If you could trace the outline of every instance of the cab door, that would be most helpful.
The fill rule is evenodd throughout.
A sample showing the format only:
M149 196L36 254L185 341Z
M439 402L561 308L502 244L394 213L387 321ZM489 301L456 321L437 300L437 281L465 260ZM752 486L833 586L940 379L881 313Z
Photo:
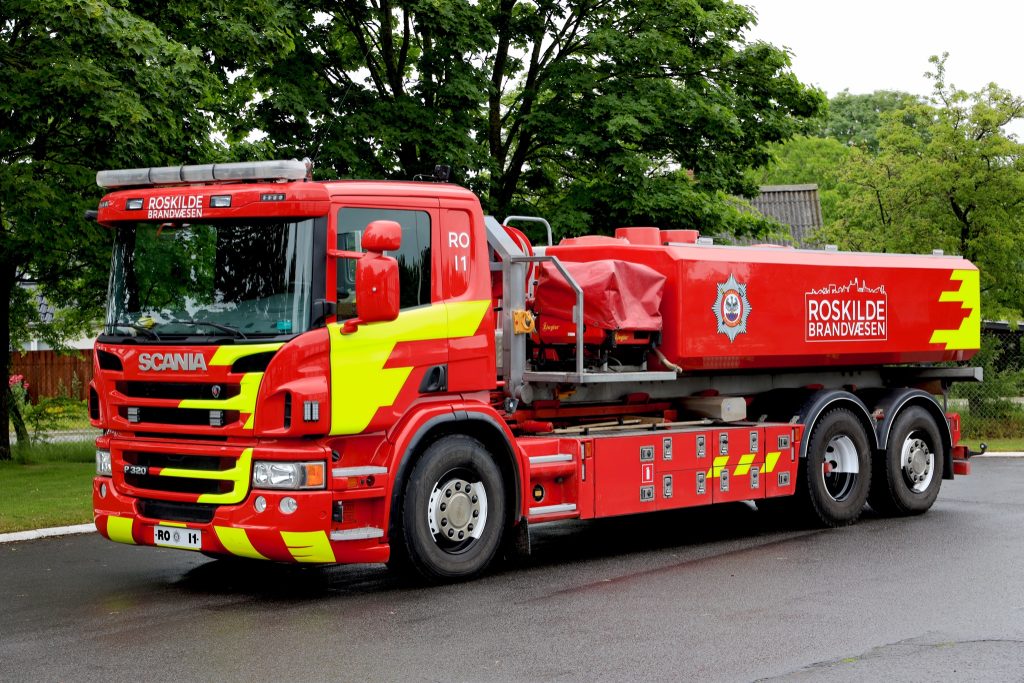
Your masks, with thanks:
M444 197L441 202L440 217L440 270L443 295L449 318L449 359L447 371L447 390L453 392L469 392L494 389L497 381L496 369L495 328L486 233L479 204L475 198Z
M341 197L332 210L331 225L328 231L333 248L359 252L362 234L368 224L377 220L396 221L402 228L401 247L395 252L386 254L398 260L400 275L400 311L396 320L361 324L353 331L346 333L341 323L356 316L353 259L337 258L327 269L329 292L335 293L338 309L336 321L328 326L331 346L332 434L353 434L384 429L393 424L414 400L421 396L430 383L448 364L448 314L442 298L439 276L439 208L437 199L400 197Z

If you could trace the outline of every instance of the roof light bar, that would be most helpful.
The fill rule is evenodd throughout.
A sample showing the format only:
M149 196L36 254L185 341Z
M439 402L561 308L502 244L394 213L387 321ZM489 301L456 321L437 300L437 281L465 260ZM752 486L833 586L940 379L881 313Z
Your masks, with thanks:
M199 165L110 170L98 171L96 179L97 185L104 188L140 187L144 186L200 183L218 181L298 180L308 177L310 169L306 161L282 160Z

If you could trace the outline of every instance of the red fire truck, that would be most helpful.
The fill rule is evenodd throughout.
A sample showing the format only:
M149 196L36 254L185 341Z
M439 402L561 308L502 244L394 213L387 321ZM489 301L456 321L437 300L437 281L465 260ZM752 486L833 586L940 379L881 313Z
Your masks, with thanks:
M558 520L599 518L737 501L788 501L822 525L854 523L866 502L885 515L924 513L935 501L942 480L969 473L969 450L959 443L959 421L937 399L955 381L980 381L979 369L953 366L979 349L979 271L956 256L846 253L767 246L720 246L692 231L625 226L611 236L582 236L534 247L516 226L541 219L485 217L474 193L442 182L311 181L307 163L295 160L103 171L96 181L110 192L100 201L96 220L116 232L105 330L96 342L89 408L98 437L93 495L97 530L112 541L278 561L401 564L433 580L463 579L482 573L505 543L528 547L530 526Z

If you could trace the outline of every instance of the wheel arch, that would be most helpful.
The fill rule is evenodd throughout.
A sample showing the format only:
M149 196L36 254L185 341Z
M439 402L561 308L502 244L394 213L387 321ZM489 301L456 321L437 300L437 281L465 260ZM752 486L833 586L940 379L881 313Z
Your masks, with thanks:
M507 507L505 524L509 525L517 519L521 505L520 494L520 475L518 463L512 444L513 438L507 427L496 414L490 414L481 409L462 408L433 415L422 422L405 442L396 443L394 456L398 466L392 484L389 509L389 529L394 523L394 514L409 474L428 446L444 436L458 434L469 436L480 441L496 461L502 473L506 498L510 503Z
M896 420L906 409L916 406L924 408L933 418L943 440L944 451L943 460L943 479L953 479L952 434L944 413L933 396L920 389L904 388L887 394L875 405L875 410L881 410L884 417L876 426L878 449L883 451L887 448L892 429Z
M806 458L811 433L820 417L830 410L837 408L848 408L864 428L869 441L873 440L875 449L879 449L877 432L874 427L870 412L861 399L852 393L844 390L832 390L826 389L817 391L809 396L796 415L796 421L804 425L805 430L800 446L799 458Z

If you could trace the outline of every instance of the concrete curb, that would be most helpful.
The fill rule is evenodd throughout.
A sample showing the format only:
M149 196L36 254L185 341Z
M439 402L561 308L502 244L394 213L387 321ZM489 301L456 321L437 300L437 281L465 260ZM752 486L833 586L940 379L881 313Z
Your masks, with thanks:
M79 525L58 527L0 534L0 544L4 543L22 541L34 540L44 538L77 534L90 533L96 531L96 526L92 523Z

